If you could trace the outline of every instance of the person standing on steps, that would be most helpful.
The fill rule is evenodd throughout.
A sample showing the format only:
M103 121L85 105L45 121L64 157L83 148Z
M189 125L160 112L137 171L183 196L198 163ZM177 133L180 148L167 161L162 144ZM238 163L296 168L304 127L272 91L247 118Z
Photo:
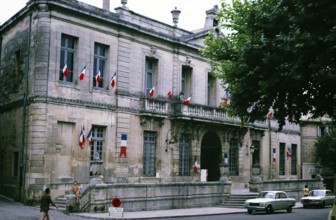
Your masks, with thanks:
M51 199L50 193L50 189L48 188L45 189L45 193L42 197L41 199L40 210L41 214L42 212L41 220L50 220L49 211L50 204L51 204L58 209L58 205L55 204Z
M78 203L79 203L80 197L80 189L78 184L77 181L74 181L73 185L72 186L72 190L75 195L76 201Z
M304 189L303 187L303 191L304 197L307 197L309 193L309 190L308 185L305 185Z

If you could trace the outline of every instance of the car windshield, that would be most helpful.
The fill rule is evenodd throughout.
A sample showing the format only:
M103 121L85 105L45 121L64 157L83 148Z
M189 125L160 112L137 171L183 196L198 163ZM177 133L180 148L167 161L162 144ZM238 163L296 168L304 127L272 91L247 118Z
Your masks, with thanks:
M309 192L309 196L317 197L318 196L325 196L325 191L313 191L315 190Z
M257 198L267 198L274 199L275 195L275 193L271 192L263 192L259 193L259 194Z

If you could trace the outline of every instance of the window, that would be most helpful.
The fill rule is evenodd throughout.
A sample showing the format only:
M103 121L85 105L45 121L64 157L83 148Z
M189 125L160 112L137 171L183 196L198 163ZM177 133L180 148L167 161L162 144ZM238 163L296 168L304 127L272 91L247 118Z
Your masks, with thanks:
M94 60L93 79L93 87L96 87L103 88L104 82L104 78L106 70L106 63L107 57L106 59L107 50L107 46L97 43L95 43L94 48ZM100 80L99 83L96 79L96 77L99 72L100 72Z
M145 96L149 96L150 92L150 91L155 85L157 81L157 68L158 62L156 59L150 58L146 58L146 66L145 73L146 71L145 80Z
M59 80L62 81L73 82L73 72L74 60L75 48L76 38L68 35L62 34L61 39L61 54L60 63ZM63 69L65 65L66 65L68 69L68 73L67 76L64 76L63 71Z
M210 75L208 75L208 93L207 104L210 106L215 106L216 102L216 78Z
M291 147L292 156L291 157L291 175L297 175L297 146L296 144L292 144Z
M181 85L181 91L184 95L185 98L187 98L191 96L191 80L192 68L188 66L182 66L182 70Z
M285 149L286 149L285 143L280 143L279 146L279 175L285 175L285 157L286 153Z
M238 158L238 150L237 139L231 139L230 143L229 154L229 174L233 176L238 175L238 162L237 164Z
M319 137L323 136L326 132L327 134L328 128L324 126L323 126L318 126L317 135Z
M182 134L179 141L179 175L182 176L186 176L190 175L190 162L189 158L190 152L190 136L186 134Z
M12 173L14 177L17 177L18 176L19 160L19 152L14 152L13 154L13 158L12 165L13 165L12 169Z
M252 141L252 145L254 148L252 155L252 165L257 164L261 165L260 164L260 141L254 141L256 140Z
M104 127L94 126L92 128L92 144L90 147L90 157L91 161L103 161L104 139Z
M145 131L144 134L144 148L143 161L144 165L143 168L143 172L144 176L155 176L155 158L156 138L156 133L154 132Z

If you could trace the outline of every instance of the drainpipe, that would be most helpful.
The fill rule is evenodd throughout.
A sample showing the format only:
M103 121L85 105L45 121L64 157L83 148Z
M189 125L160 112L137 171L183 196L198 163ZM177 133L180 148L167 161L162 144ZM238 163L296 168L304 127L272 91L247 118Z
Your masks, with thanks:
M30 12L29 19L29 25L28 34L27 39L28 37L27 57L27 61L25 71L25 80L23 98L22 122L22 134L21 139L20 160L20 169L19 190L19 200L22 201L23 197L22 193L22 189L25 185L25 174L26 169L25 158L25 146L26 138L25 140L26 134L26 127L27 107L28 100L29 86L29 81L28 83L29 77L30 56L31 38L31 31L32 15Z

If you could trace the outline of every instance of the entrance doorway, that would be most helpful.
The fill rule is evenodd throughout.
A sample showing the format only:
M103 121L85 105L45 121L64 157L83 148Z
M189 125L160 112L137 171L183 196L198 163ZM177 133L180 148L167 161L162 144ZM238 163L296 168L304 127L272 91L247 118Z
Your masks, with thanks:
M201 169L207 169L208 171L208 181L218 181L220 178L220 173L219 164L220 164L222 160L221 145L219 137L213 132L207 132L204 136L202 140L201 147Z

